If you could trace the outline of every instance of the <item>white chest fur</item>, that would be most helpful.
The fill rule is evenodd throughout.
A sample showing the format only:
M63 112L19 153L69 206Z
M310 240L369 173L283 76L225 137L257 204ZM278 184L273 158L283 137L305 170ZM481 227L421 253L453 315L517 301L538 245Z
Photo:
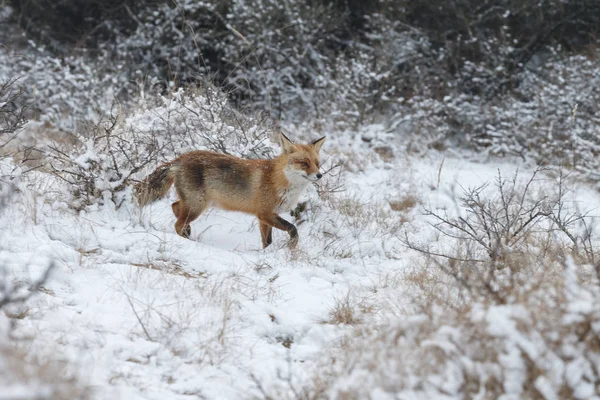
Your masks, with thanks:
M304 191L310 182L310 181L303 176L297 173L285 171L285 175L289 183L289 187L281 192L281 202L279 207L278 212L284 212L292 210L296 206L301 195Z

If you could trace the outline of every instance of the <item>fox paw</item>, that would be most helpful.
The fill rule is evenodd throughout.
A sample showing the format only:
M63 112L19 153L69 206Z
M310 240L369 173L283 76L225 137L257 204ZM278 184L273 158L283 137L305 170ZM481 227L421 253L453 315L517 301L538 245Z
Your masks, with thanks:
M178 231L177 230L177 234L187 239L189 239L191 235L191 227L189 226L186 227Z
M288 243L288 247L291 249L295 249L297 247L298 241L298 236L291 237Z

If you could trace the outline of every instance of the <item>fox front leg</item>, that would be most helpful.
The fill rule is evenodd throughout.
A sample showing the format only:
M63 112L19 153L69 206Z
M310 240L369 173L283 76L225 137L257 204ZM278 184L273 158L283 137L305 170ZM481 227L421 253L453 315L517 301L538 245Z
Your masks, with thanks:
M295 248L297 245L299 239L297 229L293 224L287 221L279 216L277 216L277 218L278 222L282 224L284 226L284 230L286 230L290 236L290 240L287 245L291 248Z
M288 244L289 248L295 248L298 242L298 235L297 228L291 223L282 218L276 214L271 214L271 215L259 217L260 221L270 226L287 232L290 236L290 240Z

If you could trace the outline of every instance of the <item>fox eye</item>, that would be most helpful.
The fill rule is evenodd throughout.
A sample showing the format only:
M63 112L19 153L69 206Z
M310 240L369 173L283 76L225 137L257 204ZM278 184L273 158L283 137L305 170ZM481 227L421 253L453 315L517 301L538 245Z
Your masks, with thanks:
M301 166L307 168L309 166L307 161L301 161L299 162Z

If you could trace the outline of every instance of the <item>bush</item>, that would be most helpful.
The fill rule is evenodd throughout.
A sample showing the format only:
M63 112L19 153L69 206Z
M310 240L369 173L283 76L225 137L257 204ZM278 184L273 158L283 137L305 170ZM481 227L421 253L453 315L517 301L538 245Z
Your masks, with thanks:
M23 102L23 97L26 89L20 84L17 79L10 79L0 82L0 146L4 146L13 139L12 135L17 135L26 122L25 114L28 107L27 103Z
M600 267L588 218L571 203L564 176L558 174L554 177L556 193L544 192L539 184L543 171L538 171L522 184L517 177L506 179L499 175L493 187L468 189L459 201L460 207L457 216L435 211L428 212L432 224L441 234L441 239L430 246L419 246L407 239L408 246L424 255L413 270L403 277L409 287L397 301L404 304L407 296L412 296L415 315L388 314L381 324L360 329L321 363L313 382L302 389L304 398L450 398L551 398L572 399L591 398L600 394L600 312L597 305L600 300Z
M78 140L74 147L55 143L48 146L47 154L51 161L50 165L54 173L68 184L71 196L69 203L74 209L81 209L91 204L113 202L118 208L127 198L127 187L162 162L169 161L187 151L205 149L252 158L263 158L272 154L272 149L265 143L271 128L259 117L253 119L241 115L229 106L226 96L212 86L192 91L177 90L169 96L143 96L138 105L138 109L128 116L122 115L111 117L97 124L90 124L79 134L75 135Z
M310 91L318 88L319 75L332 66L337 56L353 47L368 49L372 35L387 34L390 24L419 36L432 45L436 55L430 60L456 79L462 93L493 97L517 86L518 75L544 46L559 45L571 50L578 50L596 42L600 24L600 5L594 0L565 2L561 0L528 1L500 0L483 4L476 0L463 0L455 2L421 0L415 1L313 1L309 2L261 0L250 5L241 0L225 1L217 0L200 3L187 0L171 3L155 0L117 2L113 0L80 1L12 0L18 20L25 30L61 51L68 50L62 42L94 49L102 48L127 59L138 69L164 80L188 81L194 74L211 72L219 74L218 82L230 84L241 90L239 94L253 103L269 104L275 109L284 110L291 99L309 96ZM381 25L372 25L375 18ZM390 73L401 74L401 69Z
M328 79L323 75L342 45L336 42L336 36L344 26L344 15L335 12L332 5L297 1L281 2L273 0L262 0L251 5L243 1L234 1L227 22L240 34L226 36L222 45L223 51L223 59L227 63L229 72L226 82L237 90L240 97L251 105L265 107L276 117L282 117L291 106L302 106L306 109L313 111L320 105L311 93L318 90L322 84L321 79Z
M138 86L128 80L135 77L125 74L122 65L92 61L86 56L76 55L59 58L48 54L43 47L30 47L33 57L20 57L16 49L9 51L0 47L0 76L17 76L21 85L21 97L31 106L22 113L30 119L49 124L60 130L67 131L79 130L80 124L97 122L110 111L113 104L130 99L138 91Z
M404 134L415 135L430 142L430 146L440 149L451 147L470 148L488 156L516 156L541 165L559 166L573 170L585 178L597 182L600 177L597 172L600 147L600 131L594 106L600 99L600 93L596 89L599 83L600 70L594 61L599 55L596 51L589 57L580 56L564 57L549 49L547 55L549 60L534 71L526 71L519 75L520 85L512 94L500 96L492 102L485 101L482 97L456 93L450 94L439 100L426 95L415 96L398 107L390 124L391 130Z
M127 67L129 72L138 71L144 76L157 78L166 88L170 83L183 86L188 83L195 83L200 77L209 77L215 74L229 72L222 66L221 55L218 49L220 43L230 34L222 17L227 11L224 7L225 2L199 2L191 0L184 0L177 2L146 2L131 19L136 23L131 33L117 36L114 41L105 43L101 46L106 58L121 60Z
M575 257L578 261L597 267L600 274L600 263L592 239L592 228L586 215L573 206L568 194L565 177L560 170L556 178L546 178L556 186L556 193L548 193L538 186L541 174L553 172L540 169L535 171L531 177L521 186L517 173L509 180L498 174L491 194L487 185L468 190L457 201L462 213L457 216L450 216L446 211L426 210L426 214L431 218L431 224L443 237L453 240L450 246L442 242L426 246L415 243L406 235L405 245L422 253L447 276L454 280L453 284L459 297L467 304L472 301L493 301L499 305L513 302L517 293L524 294L538 279L543 280L550 267L558 262L563 265L567 257Z
M15 16L21 26L26 32L45 44L50 46L56 51L61 52L67 50L67 44L94 48L99 44L119 34L128 34L135 29L135 15L146 7L162 3L160 0L139 1L99 0L88 1L74 0L60 0L56 1L42 0L11 0L7 2L15 9Z
M354 128L358 124L369 123L380 115L401 110L403 102L424 98L442 103L438 106L443 118L454 118L459 105L481 111L497 105L487 102L514 93L521 102L522 87L536 76L529 71L544 60L547 47L562 48L561 53L588 50L598 44L600 5L594 0L567 2L561 0L527 1L500 0L483 4L475 0L447 1L287 1L261 0L251 4L241 0L200 2L185 0L172 3L155 0L115 2L111 0L83 3L78 0L63 0L51 4L45 0L11 0L18 18L25 29L64 53L64 60L51 65L50 60L35 61L47 67L39 70L58 72L56 82L72 85L77 92L89 92L92 86L105 88L107 93L89 93L84 103L89 111L107 110L106 103L114 97L124 99L131 90L128 81L160 83L165 93L172 87L195 82L199 76L207 76L226 89L235 105L268 111L272 118L294 122L332 118L328 122ZM41 109L54 108L53 121L65 120L65 104L79 109L82 94L70 99L60 97L61 92L42 93ZM115 68L94 66L86 72L72 50L74 44L99 57L103 66L115 64ZM35 76L39 88L51 87L45 76ZM117 82L109 82L97 76L117 76ZM24 65L24 71L35 71L38 66Z
M598 275L584 273L585 269L568 260L564 269L556 263L552 268L563 272L552 279L534 282L533 290L508 305L475 302L460 310L449 310L441 304L431 304L426 313L412 317L402 317L376 330L364 331L344 345L341 350L319 374L309 392L317 394L306 398L336 398L357 399L373 397L442 398L478 398L579 399L597 397L600 380L598 374L600 349L599 314L596 304L599 300Z
M0 82L0 209L5 204L16 190L18 185L20 172L11 162L3 162L3 158L11 156L9 149L10 144L17 136L21 131L26 121L25 114L29 105L23 98L26 89L15 79Z
M51 75L75 85L78 92L90 92L92 82L97 86L112 89L107 93L92 93L96 102L87 101L82 104L106 110L106 99L127 97L120 92L130 90L126 80L149 81L156 77L164 89L197 81L198 76L209 76L226 89L237 105L268 111L275 119L290 119L299 115L316 119L328 114L334 102L342 100L342 104L333 106L337 121L349 118L349 126L362 122L394 100L399 90L415 91L413 67L422 64L421 49L427 53L428 41L426 37L391 22L380 14L360 15L344 2L261 1L252 5L236 0L230 3L218 1L201 3L185 0L174 4L151 1L134 4L127 2L111 7L111 2L95 2L85 11L77 1L63 0L55 5L46 7L43 0L15 1L21 24L31 32L44 31L43 38L49 38L56 48L60 41L70 43L69 37L83 36L79 43L91 43L101 61L80 72L82 58L71 51L59 63L39 57L33 66L31 61L21 60L21 69L33 75L40 65L48 66L44 70L59 72ZM81 106L80 95L72 99L56 98L58 93L43 93L41 97L49 101L39 109L57 108L66 103L78 110ZM53 87L46 76L35 76L33 81L42 88ZM88 17L88 22L68 24L55 22L82 16ZM97 76L115 76L119 82L104 82ZM393 51L384 51L382 46L388 46L387 36L392 37ZM56 15L62 7L68 7L72 2L71 13ZM54 112L53 121L60 121L60 112ZM375 6L365 3L363 8L375 10ZM60 71L66 68L72 73L66 75ZM429 74L424 68L417 75ZM106 35L112 40L98 40ZM423 83L422 77L415 82Z
M501 0L483 3L476 0L463 0L454 2L421 0L409 1L384 1L383 6L390 18L395 17L404 24L420 31L429 39L435 49L440 49L440 59L444 64L444 69L460 78L459 83L460 92L490 98L515 87L519 82L517 73L523 70L540 50L547 46L560 45L572 50L581 49L590 44L596 43L600 25L600 3L590 0L565 2L560 0L529 0L525 1Z

